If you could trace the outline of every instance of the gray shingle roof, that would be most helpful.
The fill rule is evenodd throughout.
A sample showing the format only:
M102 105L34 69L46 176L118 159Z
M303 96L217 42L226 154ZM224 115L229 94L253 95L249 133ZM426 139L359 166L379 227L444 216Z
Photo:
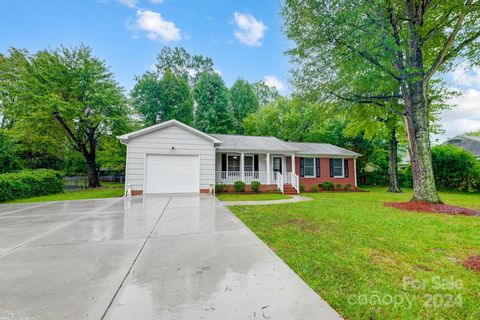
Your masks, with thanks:
M330 144L320 143L310 143L290 142L286 142L300 151L296 153L307 155L316 155L341 156L356 157L361 155L357 153L343 148L341 148Z
M463 148L477 157L480 157L480 137L474 136L463 135L459 135L446 141L444 144L452 144Z
M217 148L219 149L232 150L268 151L294 152L297 150L285 142L274 137L256 136L228 135L224 134L209 134L217 139L221 140L223 143Z

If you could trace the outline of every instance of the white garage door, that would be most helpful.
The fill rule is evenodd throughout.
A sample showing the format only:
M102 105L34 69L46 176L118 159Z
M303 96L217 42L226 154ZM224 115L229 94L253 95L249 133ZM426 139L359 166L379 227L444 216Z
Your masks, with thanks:
M147 155L145 176L146 189L145 193L180 193L199 192L199 173L200 171L199 156L162 155Z

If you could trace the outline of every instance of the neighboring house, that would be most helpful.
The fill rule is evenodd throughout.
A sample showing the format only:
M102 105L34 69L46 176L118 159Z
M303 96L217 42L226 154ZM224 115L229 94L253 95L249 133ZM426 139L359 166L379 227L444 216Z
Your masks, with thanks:
M463 148L467 151L471 153L473 155L479 160L480 160L480 137L474 136L463 135L459 135L446 141L444 144L450 144Z
M175 120L171 120L118 137L127 147L126 174L126 188L130 187L134 195L150 193L212 192L217 184L233 185L235 181L243 181L248 185L253 181L260 181L262 191L273 191L278 189L286 193L298 193L302 184L307 191L314 185L329 181L336 185L356 187L356 159L360 154L328 144L285 142L273 137L266 137L214 134L207 134Z

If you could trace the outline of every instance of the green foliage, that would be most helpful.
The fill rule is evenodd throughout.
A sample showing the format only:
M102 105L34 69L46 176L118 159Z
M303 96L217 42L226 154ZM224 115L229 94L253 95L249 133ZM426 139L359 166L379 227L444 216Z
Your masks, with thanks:
M233 119L233 126L236 133L243 133L244 131L243 121L246 116L257 111L259 106L259 102L257 97L251 85L246 81L239 78L230 89L230 102L231 112Z
M322 188L327 191L329 191L333 190L334 186L332 182L326 181L328 182L324 182L322 185Z
M193 121L193 100L188 82L183 76L175 74L166 69L161 79L154 72L147 72L137 79L137 82L131 93L133 106L144 119L145 125L149 126L154 124L172 119L176 119L187 124L191 125Z
M235 192L244 192L245 188L245 183L242 181L235 181L234 184L234 188Z
M13 141L6 136L0 130L0 173L4 173L17 170L20 168L20 160L14 151L15 146Z
M411 166L410 165L400 170L399 171L399 181L401 186L408 187L413 187L412 170Z
M473 155L462 148L459 148L453 145L439 145L432 148L432 158L436 184L439 189L450 190L461 190L465 191L476 190L480 190L480 163Z
M254 90L255 94L257 97L260 106L264 106L270 103L272 103L280 97L280 94L276 88L267 86L264 81L259 81L252 84L252 89Z
M11 48L10 55L14 61L8 72L15 75L15 82L8 78L0 80L0 86L8 96L7 114L12 118L12 131L23 137L31 136L35 139L40 136L47 136L53 141L59 141L55 146L68 144L69 148L78 151L84 157L89 173L89 186L95 187L99 185L97 178L96 163L96 154L104 138L126 132L129 127L129 111L123 94L123 90L114 79L113 75L103 61L93 56L90 48L82 45L76 48L70 49L64 47L53 50L43 50L33 54Z
M352 184L346 184L345 186L345 190L350 190L352 186L350 185Z
M226 184L217 184L216 183L215 188L216 193L228 192L228 185Z
M342 189L342 185L340 184L336 184L335 186L336 190L341 190Z
M59 193L63 192L63 185L64 187L63 177L60 173L52 170L44 169L40 169L36 170L26 170L14 173L8 173L0 174L0 202L4 202L10 200L24 198L43 195Z
M251 188L253 192L258 193L260 189L261 183L258 181L252 181L251 184Z
M300 184L299 186L300 192L304 192L305 190L305 185L301 183Z
M316 184L315 184L311 186L311 191L314 192L318 192L319 190L319 186Z
M205 72L200 75L198 80L194 87L194 96L197 104L195 114L195 122L196 128L204 132L211 133L229 133L231 130L232 119L229 106L229 93L220 75L212 72Z
M172 48L168 47L164 47L158 55L157 57L156 70L156 74L161 77L168 72L170 72L174 75L179 76L187 80L189 85L193 85L198 79L199 75L205 72L214 72L213 65L213 61L210 57L206 57L199 55L192 55L183 48L179 47Z

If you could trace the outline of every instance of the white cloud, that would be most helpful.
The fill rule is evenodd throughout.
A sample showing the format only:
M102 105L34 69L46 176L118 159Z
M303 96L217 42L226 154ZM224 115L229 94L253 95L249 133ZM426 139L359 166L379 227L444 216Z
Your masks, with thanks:
M137 30L145 31L148 39L155 40L160 40L164 42L179 41L181 38L180 29L176 27L174 23L170 21L164 20L160 13L148 10L137 10L137 19L135 25L132 27Z
M468 87L480 87L480 67L470 67L465 64L460 64L451 74L452 80L454 85Z
M136 8L137 4L138 1L136 0L119 0L117 1L124 5L130 8Z
M279 91L282 91L285 87L283 83L276 77L272 75L268 75L264 76L264 83L268 86L274 88L275 88Z
M156 4L161 4L165 1L163 0L149 0L151 3Z
M440 123L445 131L443 135L438 136L439 140L443 141L454 136L467 132L480 130L480 90L471 88L465 91L462 96L454 97L449 103L454 106L451 109L443 111L440 116Z
M235 36L240 42L249 46L261 46L261 41L264 36L267 26L263 22L258 20L252 15L235 12L234 15L235 23L237 27L234 34Z

